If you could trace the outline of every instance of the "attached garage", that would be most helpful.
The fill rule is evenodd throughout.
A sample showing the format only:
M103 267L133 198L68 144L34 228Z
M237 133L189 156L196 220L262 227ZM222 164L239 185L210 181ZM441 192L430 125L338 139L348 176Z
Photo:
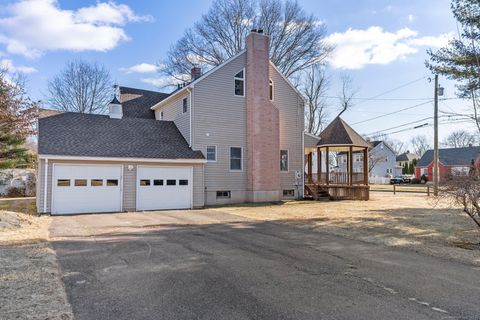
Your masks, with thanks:
M136 183L137 193L137 210L152 210L175 209L184 209L192 207L193 189L192 190L193 180L193 167L171 167L149 166L138 166Z
M37 185L37 207L39 212L60 215L92 213L200 208L204 206L204 166L206 161L201 151L192 149L176 126L174 122L132 117L112 118L106 115L97 115L66 112L39 118Z
M70 214L83 213L106 212L117 212L122 210L122 165L86 165L56 164L53 166L52 179L52 214Z

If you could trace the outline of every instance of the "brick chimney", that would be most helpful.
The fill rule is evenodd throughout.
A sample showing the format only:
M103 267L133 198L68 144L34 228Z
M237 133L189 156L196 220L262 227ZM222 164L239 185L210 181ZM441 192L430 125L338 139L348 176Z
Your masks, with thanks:
M200 77L202 72L200 67L193 67L191 70L191 81L193 81Z
M247 192L248 200L253 202L274 201L280 200L280 173L279 128L279 111L272 103L269 98L269 37L260 30L253 30L246 38L246 84L247 144L246 148L247 160Z

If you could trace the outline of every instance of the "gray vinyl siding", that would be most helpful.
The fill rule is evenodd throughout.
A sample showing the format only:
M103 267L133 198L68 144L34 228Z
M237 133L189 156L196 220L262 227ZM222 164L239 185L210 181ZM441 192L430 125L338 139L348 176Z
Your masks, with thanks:
M187 142L190 144L190 118L191 106L190 95L187 91L185 93L175 98L173 101L169 102L164 106L161 109L155 110L155 116L157 120L160 119L160 114L163 110L164 114L163 120L168 121L173 121ZM183 113L183 99L187 97L188 105L187 113Z
M128 169L129 164L123 164L123 192L122 207L123 211L136 211L136 183L137 169L137 165L133 165L129 171L129 167Z
M52 171L53 165L52 167L52 162L48 161L47 184L48 188L47 189L47 201L46 212L44 209L45 174L45 161L46 160L42 159L38 162L39 164L37 171L36 201L37 207L37 212L42 213L46 213L50 212L51 204L51 198L52 192L51 187Z
M234 75L245 67L246 59L246 54L244 53L195 84L193 91L193 106L192 110L193 134L193 150L201 150L205 155L207 145L215 145L217 149L217 161L205 163L205 172L206 204L219 204L245 201L246 175L245 149L246 143L246 120L245 97L234 96ZM243 151L242 172L230 171L230 147L241 147ZM216 190L232 191L232 198L216 200Z
M296 180L294 172L299 171L303 175L303 168L304 152L303 145L304 123L304 103L302 99L283 77L270 64L270 78L274 84L274 90L273 103L279 110L280 132L280 150L288 150L289 160L289 168L288 172L280 172L281 190L294 189L297 197L297 191L299 191L299 195L303 197L303 186L295 187Z
M123 179L122 183L123 193L123 197L122 202L123 206L122 211L136 211L136 175L138 165L163 166L193 166L193 207L198 208L204 206L204 199L205 197L203 180L204 172L203 164L187 164L169 163L135 162L123 162ZM120 164L119 162L107 161L84 161L62 160L49 160L48 168L47 193L47 212L51 212L52 186L52 169L54 163L77 164L85 165L86 164L109 164L116 165ZM41 165L38 170L39 176L38 175L37 197L37 211L43 213L44 179L44 161L43 159L39 162ZM133 166L132 170L128 170L129 165Z

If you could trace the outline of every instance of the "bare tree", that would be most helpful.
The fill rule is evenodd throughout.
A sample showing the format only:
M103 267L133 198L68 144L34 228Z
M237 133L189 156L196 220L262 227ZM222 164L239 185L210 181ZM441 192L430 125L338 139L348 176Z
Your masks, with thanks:
M114 92L112 88L112 81L108 70L103 66L96 63L91 63L81 60L74 60L66 64L65 68L48 83L48 101L51 106L56 109L66 111L84 113L104 113L110 100L112 99Z
M306 99L306 130L310 133L317 135L322 131L325 125L327 118L325 94L328 86L328 80L325 74L324 68L319 64L314 64L305 73L301 83L302 92Z
M377 164L380 162L385 160L385 157L374 153L373 152L369 152L368 155L368 172L370 173L376 165Z
M422 135L418 135L411 138L410 143L415 154L421 156L429 149L431 149L431 147L426 136Z
M185 33L169 51L162 72L177 79L185 80L193 66L199 66L206 70L218 65L241 51L244 47L245 39L251 29L263 29L266 34L270 35L270 57L273 63L288 77L299 71L307 68L316 63L323 61L331 51L331 47L324 42L326 32L324 24L314 17L305 13L296 1L286 0L263 0L259 1L247 0L215 0L207 13L189 29Z
M382 134L376 139L384 141L384 143L388 145L394 152L397 155L401 154L407 151L407 147L406 143L400 140L395 139L391 138L388 134Z
M477 135L465 130L456 130L458 131L454 131L446 137L442 144L447 147L459 148L462 147L468 147L469 145L473 145L477 143Z
M479 168L472 163L468 175L463 176L461 175L455 175L443 180L441 187L441 194L442 198L448 197L453 200L454 204L461 206L463 210L473 221L480 229L480 175Z
M346 111L352 108L353 106L353 101L355 97L358 92L358 88L353 87L353 80L350 76L346 75L342 75L341 78L342 85L341 86L341 91L339 96L340 106L340 111L338 115L339 116L340 116Z

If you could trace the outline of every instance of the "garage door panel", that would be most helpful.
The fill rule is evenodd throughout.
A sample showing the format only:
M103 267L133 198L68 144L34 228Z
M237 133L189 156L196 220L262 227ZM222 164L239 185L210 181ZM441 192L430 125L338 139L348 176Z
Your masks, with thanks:
M115 212L121 210L121 202L122 166L92 165L55 165L54 169L53 192L53 203L52 214L68 214L83 213L106 212Z
M151 210L180 209L191 208L192 176L192 167L139 167L137 173L137 210Z

